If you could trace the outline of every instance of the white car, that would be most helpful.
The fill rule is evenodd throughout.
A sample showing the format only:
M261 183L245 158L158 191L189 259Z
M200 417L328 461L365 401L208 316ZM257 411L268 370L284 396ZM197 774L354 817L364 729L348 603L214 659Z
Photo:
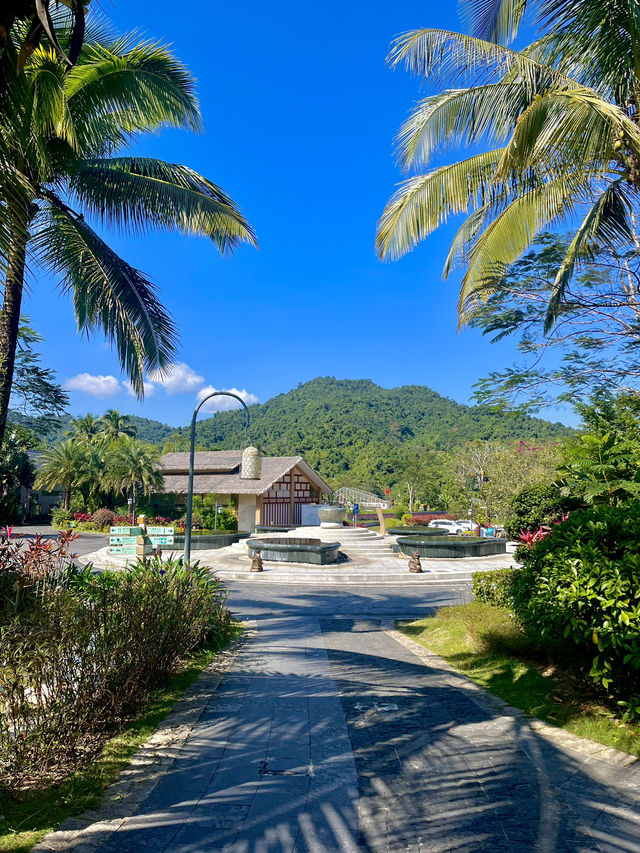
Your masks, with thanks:
M461 534L466 529L461 526L461 522L444 519L435 519L429 522L428 527L443 529L452 534Z

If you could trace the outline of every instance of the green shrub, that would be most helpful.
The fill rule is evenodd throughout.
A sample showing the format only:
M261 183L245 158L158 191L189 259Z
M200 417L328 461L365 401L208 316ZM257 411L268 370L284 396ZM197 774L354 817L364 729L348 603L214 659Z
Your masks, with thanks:
M514 611L530 634L544 637L559 648L570 645L577 665L596 682L618 698L629 719L640 714L640 501L619 507L601 506L572 512L565 522L553 526L548 536L535 544L522 568L513 579Z
M55 508L52 512L52 523L54 527L61 528L68 527L73 518L73 513L70 511L63 508Z
M578 507L580 503L577 499L562 496L558 487L551 485L536 485L523 488L511 501L511 517L505 524L505 530L508 536L516 540L522 531L527 532L535 530L542 526L550 525L555 519L560 518L566 513Z
M513 610L513 591L514 579L519 569L497 569L499 570L475 572L472 575L472 591L476 599L482 602Z
M106 733L114 730L145 704L153 690L166 683L182 657L214 632L225 633L229 624L225 592L219 581L197 563L188 568L180 560L166 563L148 561L122 572L93 575L90 570L67 569L54 594L45 594L32 599L32 607L10 619L0 631L0 681L3 685L0 720L0 785L16 787L24 780L61 773L94 750Z

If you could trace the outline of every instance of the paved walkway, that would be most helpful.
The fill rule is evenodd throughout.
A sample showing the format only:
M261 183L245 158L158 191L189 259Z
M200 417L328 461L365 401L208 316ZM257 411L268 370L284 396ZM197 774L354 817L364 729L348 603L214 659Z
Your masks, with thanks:
M256 620L257 633L242 650L208 704L173 767L138 810L115 831L106 832L97 847L84 847L82 834L73 845L54 848L104 853L225 851L229 853L334 853L383 853L434 851L505 851L552 853L570 851L640 851L640 770L637 764L627 768L549 741L519 719L501 715L445 666L426 663L389 630L389 616L425 614L431 606L464 598L465 593L441 590L320 590L248 590L246 584L236 584L235 612Z

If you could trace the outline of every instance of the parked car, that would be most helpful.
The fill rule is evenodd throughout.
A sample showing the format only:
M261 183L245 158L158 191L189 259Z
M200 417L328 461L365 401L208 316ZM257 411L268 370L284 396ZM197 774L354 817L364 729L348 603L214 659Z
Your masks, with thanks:
M467 532L471 532L475 531L476 527L478 526L477 523L471 520L465 520L457 519L454 523L461 527L463 531Z
M428 527L443 529L452 534L460 534L466 530L461 526L461 522L443 519L435 519L430 521Z

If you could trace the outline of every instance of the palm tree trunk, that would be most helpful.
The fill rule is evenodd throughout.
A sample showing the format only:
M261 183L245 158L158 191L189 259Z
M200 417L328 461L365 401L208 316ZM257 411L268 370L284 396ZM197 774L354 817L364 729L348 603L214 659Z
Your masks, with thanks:
M0 446L3 441L6 425L13 379L16 349L17 345L24 280L29 214L26 204L11 208L11 219L10 246L4 292L2 314L0 318Z
M64 505L64 509L68 511L70 510L71 488L71 486L68 486L65 490Z

